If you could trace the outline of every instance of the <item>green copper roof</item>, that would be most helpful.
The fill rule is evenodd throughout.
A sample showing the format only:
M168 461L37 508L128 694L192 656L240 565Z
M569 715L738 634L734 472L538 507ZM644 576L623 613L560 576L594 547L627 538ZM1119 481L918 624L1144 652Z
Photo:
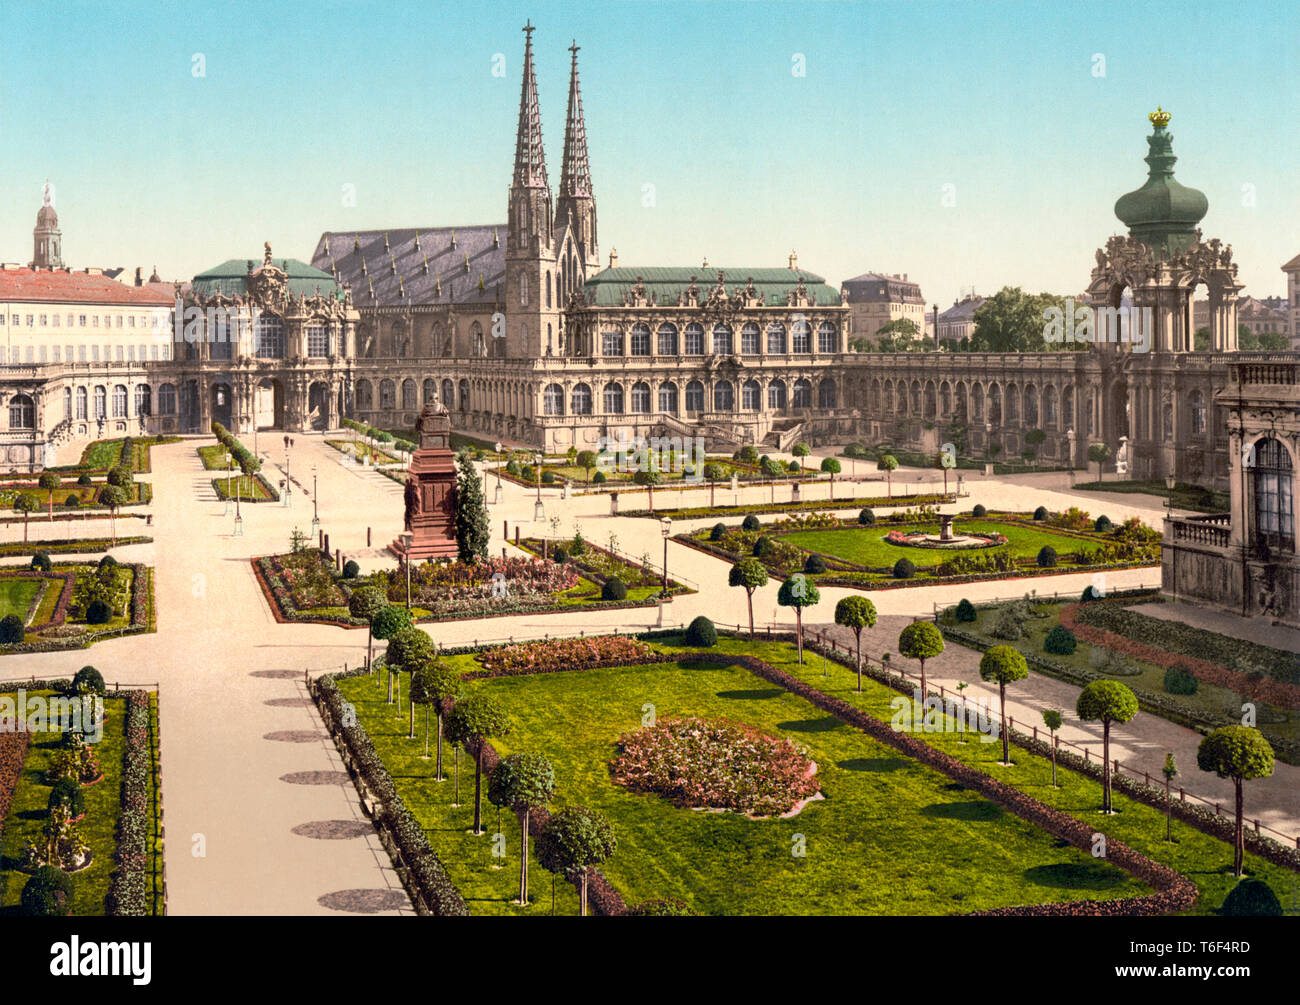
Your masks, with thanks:
M694 281L702 301L717 284L721 272L729 295L747 286L751 280L766 306L785 306L787 294L795 289L801 280L816 306L840 305L840 294L821 277L808 271L779 268L760 268L700 266L696 267L621 267L605 269L587 280L585 287L589 301L597 306L622 306L625 297L641 278L648 298L652 295L657 306L676 305L679 296Z
M193 292L207 296L220 294L230 297L243 295L245 291L245 281L249 273L262 269L262 259L232 259L196 275L192 283ZM272 264L286 273L289 291L295 295L312 296L318 295L342 298L343 291L330 274L296 259L272 259Z
M1173 179L1173 166L1177 159L1172 152L1172 135L1165 130L1171 116L1161 109L1149 116L1153 124L1153 132L1148 138L1149 152L1145 160L1149 167L1148 179L1141 188L1121 196L1115 205L1115 213L1128 228L1132 237L1147 244L1164 256L1175 253L1195 242L1195 228L1208 210L1208 201L1202 192L1182 185Z

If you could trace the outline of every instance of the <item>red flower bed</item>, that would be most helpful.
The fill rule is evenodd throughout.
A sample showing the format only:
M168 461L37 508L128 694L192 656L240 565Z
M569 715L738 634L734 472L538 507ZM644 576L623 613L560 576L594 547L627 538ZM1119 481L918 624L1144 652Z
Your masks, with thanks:
M31 735L26 731L0 733L0 829L7 815L14 791L21 774Z
M643 662L654 654L646 643L624 636L598 636L525 643L486 650L476 658L486 671L464 675L469 679L485 676L517 675L593 668Z

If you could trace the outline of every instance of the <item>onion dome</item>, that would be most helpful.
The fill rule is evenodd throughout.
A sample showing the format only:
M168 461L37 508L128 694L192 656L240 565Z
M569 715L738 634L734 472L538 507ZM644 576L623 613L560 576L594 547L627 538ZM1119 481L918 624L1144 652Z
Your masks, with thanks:
M1196 226L1208 211L1208 201L1201 191L1181 185L1173 176L1173 166L1177 159L1172 152L1172 135L1165 131L1172 115L1160 108L1148 116L1154 129L1147 139L1149 150L1145 160L1149 167L1148 179L1142 187L1119 198L1115 205L1115 214L1127 226L1132 237L1149 245L1160 254L1169 256L1196 242Z

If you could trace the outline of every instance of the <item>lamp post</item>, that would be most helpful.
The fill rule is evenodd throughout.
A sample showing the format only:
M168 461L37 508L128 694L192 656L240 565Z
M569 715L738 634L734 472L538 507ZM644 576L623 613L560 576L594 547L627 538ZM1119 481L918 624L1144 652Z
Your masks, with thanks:
M667 560L668 544L671 532L671 518L665 517L661 519L661 531L663 539L663 562L662 569L663 573L662 584L662 593L666 596L668 592Z
M227 450L225 457L227 464L228 474L227 479L225 505L223 515L229 515L230 508L231 486L231 477L232 471L233 457Z
M544 522L545 518L545 511L540 492L542 468L544 457L540 451L535 454L534 458L536 481L536 498L534 519L538 522Z
M313 488L312 499L313 497L313 511L312 532L313 538L317 535L320 528L320 524L318 512L318 495L317 491L318 483L317 467L314 463L312 466Z
M1173 493L1176 483L1176 479L1174 475L1170 474L1165 477L1165 484L1168 491L1167 502L1167 519L1172 518L1172 501Z
M240 508L240 504L242 481L237 480L235 484L235 489L236 511L234 527L234 536L242 536L243 532L243 522Z
M495 451L497 455L496 486L494 497L494 505L498 505L502 503L504 498L501 479L502 455L503 444L500 441L495 444Z
M400 537L403 547L403 563L405 567L406 581L406 607L409 613L411 609L411 579L410 550L414 540L414 533L409 531L401 533Z
M1166 526L1168 530L1169 540L1173 541L1174 531L1170 523L1172 516L1172 498L1176 480L1174 474L1166 475L1165 483L1168 490ZM1173 602L1177 604L1177 572L1176 568L1177 556L1177 549L1171 549L1172 558L1171 562L1172 598Z
M285 471L286 477L285 481L284 504L288 508L291 504L292 482L290 472L290 453L286 445L285 454Z

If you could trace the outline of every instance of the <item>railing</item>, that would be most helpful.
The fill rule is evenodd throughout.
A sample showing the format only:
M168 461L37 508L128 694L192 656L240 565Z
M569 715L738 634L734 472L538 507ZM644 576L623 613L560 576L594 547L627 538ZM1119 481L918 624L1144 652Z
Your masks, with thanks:
M1216 514L1205 518L1170 518L1168 522L1173 540L1224 548L1229 546L1231 534L1231 514Z
M1233 368L1240 384L1279 386L1294 386L1297 382L1297 362L1254 362L1240 364ZM1275 357L1283 361L1287 357Z

